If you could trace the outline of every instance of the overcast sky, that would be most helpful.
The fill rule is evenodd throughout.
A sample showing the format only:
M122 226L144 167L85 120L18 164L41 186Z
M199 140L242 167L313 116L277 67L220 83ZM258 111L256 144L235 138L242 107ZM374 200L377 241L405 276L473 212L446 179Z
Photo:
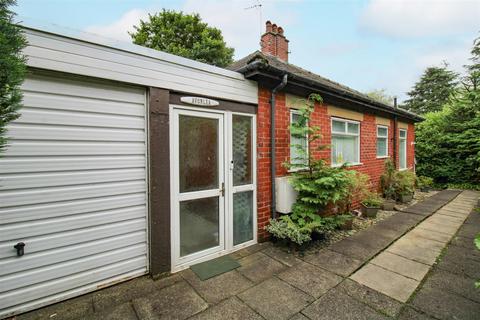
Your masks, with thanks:
M374 89L386 89L389 94L398 96L402 100L426 67L438 65L447 60L453 70L461 72L464 64L468 63L469 52L474 38L480 36L480 0L346 0L340 1L260 0L263 7L246 9L257 4L258 0L177 0L18 0L15 10L20 16L41 22L52 23L125 41L130 41L127 31L141 19L164 8L200 13L205 22L221 29L228 45L235 48L235 57L240 58L259 48L259 38L267 19L284 28L286 37L290 40L290 62L358 90L365 92Z

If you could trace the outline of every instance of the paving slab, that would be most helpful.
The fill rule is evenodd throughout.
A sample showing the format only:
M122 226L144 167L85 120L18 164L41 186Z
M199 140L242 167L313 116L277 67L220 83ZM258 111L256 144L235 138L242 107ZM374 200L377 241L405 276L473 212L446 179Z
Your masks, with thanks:
M410 307L405 307L401 312L398 318L396 319L401 320L434 320L436 319L429 316Z
M301 313L298 313L296 314L289 319L290 320L309 320L306 316Z
M470 253L473 251L460 247L455 247L459 249L453 250L447 250L446 254L443 256L437 266L437 268L456 274L463 275L472 279L480 279L480 268L478 264L479 255L478 257ZM461 248L466 251L463 253L459 252Z
M334 288L326 294L306 308L301 312L310 319L315 320L329 320L333 319L360 320L373 320L388 319L386 316L379 313L369 306L351 297L338 288Z
M250 280L256 283L263 281L285 270L287 266L268 256L261 252L257 252L249 256L243 258L238 261L242 266L236 269L242 274Z
M411 303L417 309L421 310L421 311L438 319L463 319L467 320L478 319L480 312L480 304L473 301L449 292L445 290L440 290L429 287L424 287L420 290L419 290Z
M259 320L264 319L250 308L236 297L231 297L212 307L211 307L189 319L196 320L221 320L225 319L234 320Z
M461 218L465 219L468 215L468 213L466 212L461 212L443 208L436 212L436 214L440 215L444 215Z
M392 246L403 246L407 247L411 245L431 251L437 252L438 254L442 251L445 246L445 243L434 240L419 237L414 233L412 234L408 233L403 237L397 240Z
M454 236L450 244L454 246L457 246L462 247L468 249L474 254L480 255L480 251L477 250L473 239L471 238L464 237L460 236L456 235L458 236Z
M131 301L132 299L148 295L153 291L157 289L156 282L147 276L133 279L93 293L93 302L95 310L104 310ZM175 275L171 281L181 279L179 276Z
M446 290L452 293L462 296L466 298L480 303L480 290L475 287L475 281L470 278L466 277L462 275L455 274L439 269L437 269L428 277L424 284L424 287L428 287L439 290ZM477 263L477 266L480 266L480 263Z
M289 267L296 265L302 262L301 260L297 258L292 254L282 249L277 247L271 246L261 252L280 262Z
M359 232L348 238L349 240L357 242L365 245L372 248L382 249L388 246L392 242L396 239L396 237L388 236L373 232L367 229Z
M136 299L133 300L133 305L138 316L141 320L160 319L185 319L194 315L206 309L208 305L194 290L193 288L184 281L181 281L171 286L164 288L153 293L148 296Z
M451 239L450 235L439 232L438 232L431 230L424 229L419 226L414 229L408 233L409 238L410 237L415 237L433 240L440 242L444 244L448 243ZM421 241L420 238L419 241Z
M425 264L413 261L389 252L385 251L376 256L370 263L381 267L388 270L395 272L399 274L418 281L422 280L428 272L431 266Z
M234 252L229 255L235 259L239 259L248 256L272 246L272 244L270 241L269 241L258 243L254 245L252 245Z
M182 271L182 276L196 291L206 301L211 304L215 304L227 298L235 295L253 286L255 284L235 270L230 271L208 279L203 281L199 279L195 273L189 269L186 270Z
M459 227L450 225L440 224L435 222L429 221L424 221L418 226L424 229L440 232L453 236L457 231Z
M308 263L303 262L279 274L278 277L284 281L310 295L316 298L320 297L343 280L343 278L332 273Z
M92 317L88 317L89 320L136 320L138 319L135 311L130 303L124 303L113 308L94 313Z
M477 236L476 235L480 233L480 223L479 225L469 224L464 224L459 230L457 235L460 236L469 238L473 239Z
M347 238L331 245L329 248L331 250L362 261L367 261L381 250L381 248L373 248L365 244L350 240Z
M365 230L373 234L377 234L387 238L394 239L396 239L403 235L404 231L393 228L392 228L387 224L382 224L383 221L374 225Z
M305 256L304 260L310 263L344 277L348 276L362 265L362 261L351 257L346 256L340 253L326 249L319 251L321 252L310 254Z
M255 311L265 318L268 319L288 319L299 312L314 300L313 298L300 290L291 286L278 278L273 277L257 285L238 295L239 298Z
M71 299L29 312L18 315L13 319L24 320L49 319L62 319L69 320L78 319L82 317L87 317L92 316L94 310L92 300L92 294L88 294L86 295Z
M437 258L439 253L438 251L426 250L424 248L417 246L412 242L405 242L400 245L396 243L386 249L386 251L399 255L408 259L429 265L433 265Z
M396 317L399 313L403 305L403 304L379 292L368 287L362 285L350 279L346 279L337 287L345 293L354 298L368 305L374 309L378 311L391 317Z
M350 278L365 286L369 287L382 293L401 302L406 302L410 296L415 290L419 283L418 281L406 277L394 272L382 268L371 263L369 263L353 274Z
M480 224L480 212L477 211L473 211L468 217L465 222L467 224L471 224L479 226Z

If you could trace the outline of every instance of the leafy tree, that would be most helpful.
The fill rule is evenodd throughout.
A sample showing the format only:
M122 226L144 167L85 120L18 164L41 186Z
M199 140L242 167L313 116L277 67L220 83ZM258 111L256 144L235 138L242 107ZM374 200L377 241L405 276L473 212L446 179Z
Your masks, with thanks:
M227 46L219 29L209 26L203 22L198 14L186 14L165 9L154 15L149 15L148 21L141 20L139 26L134 26L135 31L130 34L134 43L140 45L170 53L221 67L225 67L233 62L234 49Z
M409 99L405 101L404 108L415 113L424 114L428 112L437 111L441 110L443 106L448 102L451 95L455 92L457 84L457 75L455 72L448 70L448 66L445 62L442 67L430 67L426 69L418 82L414 86L412 90L408 93Z
M376 89L365 93L369 96L369 97L379 102L381 102L388 105L393 105L394 96L389 95L386 91L386 89Z
M475 91L480 89L480 37L474 40L473 48L471 50L471 56L470 61L472 61L472 64L464 66L466 70L467 74L462 79L462 83L466 91Z
M15 0L0 0L0 50L1 54L0 65L0 152L4 149L6 142L5 132L7 123L19 117L18 111L21 106L22 96L20 86L24 78L26 72L25 59L21 51L26 45L26 41L18 25L13 23L14 13L8 8L15 4Z

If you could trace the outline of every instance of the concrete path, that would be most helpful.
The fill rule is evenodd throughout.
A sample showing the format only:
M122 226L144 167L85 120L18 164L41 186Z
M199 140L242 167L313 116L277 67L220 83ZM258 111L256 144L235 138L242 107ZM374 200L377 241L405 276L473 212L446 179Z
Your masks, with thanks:
M448 243L463 223L477 203L477 194L465 192L420 223L412 230L397 240L385 250L356 272L350 278L361 284L380 292L401 302L406 302L414 292Z
M478 199L478 192L443 191L384 220L369 228L319 251L300 259L266 242L232 254L241 264L240 268L204 281L199 280L190 269L159 280L143 277L18 316L18 319L194 319L446 319L478 319L480 314L480 292L473 287L474 280L480 278L480 252L473 247L473 237L480 229L480 214L472 210Z

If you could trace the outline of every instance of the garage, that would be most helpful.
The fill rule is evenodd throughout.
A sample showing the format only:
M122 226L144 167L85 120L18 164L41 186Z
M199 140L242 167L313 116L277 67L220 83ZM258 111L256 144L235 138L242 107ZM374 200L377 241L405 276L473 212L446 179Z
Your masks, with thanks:
M1 214L0 237L0 315L10 314L12 310L27 309L31 306L64 299L118 281L147 273L147 209L145 88L46 72L33 72L24 83L24 107L21 112L21 117L9 126L9 147L0 162L0 210Z
M183 109L197 108L227 119L244 115L250 125L242 144L253 146L255 116L258 90L256 84L238 73L132 44L115 42L96 36L54 26L23 24L28 44L24 51L27 58L28 76L23 85L24 105L20 110L21 117L7 126L8 145L0 157L0 318L11 316L87 293L146 274L157 275L178 271L173 248L180 232L171 225L178 215L171 193L171 171L178 159L171 157L171 142L177 138L171 126L174 114L173 105ZM218 245L214 256L222 255L257 242L252 231L256 212L246 207L242 212L249 231L234 245L230 231ZM255 192L254 178L246 185L230 186L227 165L231 159L224 158L219 187L225 184L224 208L215 213L221 218L223 212L232 212L234 192ZM218 131L218 139L226 139L234 132ZM252 163L254 153L243 152ZM240 129L246 125L235 125ZM219 226L228 230L234 228Z

